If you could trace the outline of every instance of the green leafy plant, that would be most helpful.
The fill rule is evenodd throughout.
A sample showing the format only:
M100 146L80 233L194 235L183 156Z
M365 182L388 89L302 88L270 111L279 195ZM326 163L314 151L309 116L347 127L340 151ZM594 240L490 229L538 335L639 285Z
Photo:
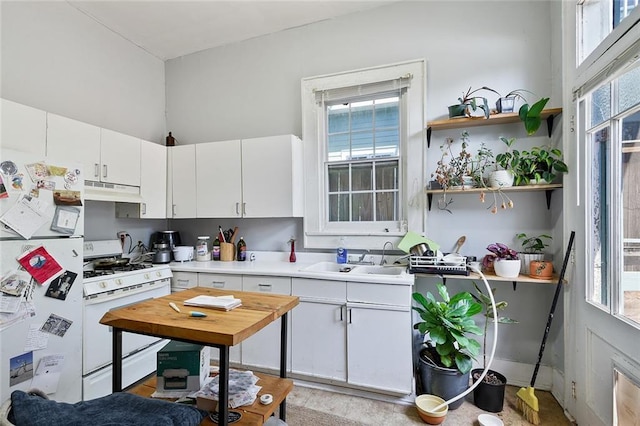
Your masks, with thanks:
M432 345L439 358L433 361L446 368L455 368L464 375L472 369L472 360L480 353L480 345L475 339L468 337L469 334L482 335L482 331L475 323L473 316L482 311L482 305L474 300L473 296L468 292L461 292L450 297L445 286L438 282L437 286L442 302L437 301L431 293L427 292L426 297L418 292L412 294L413 299L419 306L412 307L420 316L422 321L415 324L413 328L430 335L428 343Z
M550 235L543 234L536 236L529 236L524 233L517 233L516 237L520 242L522 249L523 253L542 253L544 249L549 246L545 242L545 240L549 241L553 238Z
M500 139L507 147L507 151L496 155L495 160L496 169L497 171L499 166L500 168L514 172L518 164L520 156L520 152L517 150L512 150L511 147L515 142L517 138L510 138L500 137Z
M534 147L529 151L523 151L519 153L518 158L512 161L515 177L515 185L524 185L529 184L532 180L538 183L543 180L551 184L556 178L558 173L568 173L568 167L563 160L562 152L559 148L539 147Z
M537 131L540 126L542 121L541 114L545 106L549 100L549 98L542 98L530 106L527 102L521 106L519 110L519 116L520 120L524 123L525 129L528 135L533 135Z
M495 93L499 95L499 93L493 89L485 86L472 90L471 87L458 98L459 106L464 106L465 115L471 116L471 111L475 112L477 109L481 109L483 111L485 118L489 117L491 111L488 104L487 98L482 96L477 95L478 92L483 91L489 91Z
M494 155L491 149L486 147L485 143L482 142L476 154L472 160L470 174L473 179L474 183L477 187L482 187L486 188L486 178L485 174L495 165Z

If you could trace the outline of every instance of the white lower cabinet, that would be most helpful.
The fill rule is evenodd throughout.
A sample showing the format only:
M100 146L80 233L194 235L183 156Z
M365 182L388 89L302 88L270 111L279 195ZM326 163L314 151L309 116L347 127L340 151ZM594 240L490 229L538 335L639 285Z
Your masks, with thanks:
M281 327L282 323L282 319L278 319L242 342L242 364L247 367L252 367L267 370L274 372L279 372L280 368ZM246 275L242 277L242 291L290 295L291 293L291 277L260 276ZM290 371L290 355L291 351L288 350L287 371ZM287 346L291 348L291 333L288 333L288 338ZM288 327L291 328L291 321L289 317L288 322Z
M195 287L198 285L198 274L195 272L185 272L175 271L172 272L171 285L171 291L176 292Z
M292 278L292 294L300 297L300 303L292 312L292 373L334 381L395 394L410 394L412 390L412 378L410 286L343 282Z
M242 276L229 274L220 274L198 273L198 286L218 289L223 290L242 290ZM231 363L240 364L242 357L242 344L230 347L229 352L229 362ZM210 355L211 360L219 360L219 350L211 346Z

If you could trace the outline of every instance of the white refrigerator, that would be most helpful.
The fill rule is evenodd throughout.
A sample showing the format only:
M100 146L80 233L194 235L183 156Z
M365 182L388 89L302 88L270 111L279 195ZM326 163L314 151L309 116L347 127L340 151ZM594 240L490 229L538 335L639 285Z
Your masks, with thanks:
M74 403L82 400L82 341L84 198L84 180L80 164L36 156L30 153L0 149L0 267L0 403L8 399L14 390L26 390L35 387L45 391L52 400Z

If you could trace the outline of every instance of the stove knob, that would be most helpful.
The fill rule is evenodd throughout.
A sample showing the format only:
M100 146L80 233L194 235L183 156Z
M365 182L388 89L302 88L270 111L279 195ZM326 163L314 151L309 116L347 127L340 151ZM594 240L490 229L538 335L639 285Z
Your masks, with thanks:
M102 281L99 284L100 287L102 288L106 288L107 284L106 286L106 282Z
M122 285L123 282L122 279L119 278L115 280L116 284L121 285Z
M156 271L156 275L159 277L162 277L162 272L160 271Z
M147 273L144 274L145 279L148 279L146 280L150 279L150 275Z

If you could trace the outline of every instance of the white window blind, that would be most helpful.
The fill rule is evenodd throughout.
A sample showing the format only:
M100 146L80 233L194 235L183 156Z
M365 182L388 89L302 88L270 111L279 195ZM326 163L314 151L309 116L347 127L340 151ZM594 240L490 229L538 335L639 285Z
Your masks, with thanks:
M411 80L413 76L409 73L396 79L358 85L345 87L340 87L314 91L317 104L330 103L335 103L339 101L349 99L351 102L360 98L366 98L376 94L388 92L396 92L402 89L410 87Z

